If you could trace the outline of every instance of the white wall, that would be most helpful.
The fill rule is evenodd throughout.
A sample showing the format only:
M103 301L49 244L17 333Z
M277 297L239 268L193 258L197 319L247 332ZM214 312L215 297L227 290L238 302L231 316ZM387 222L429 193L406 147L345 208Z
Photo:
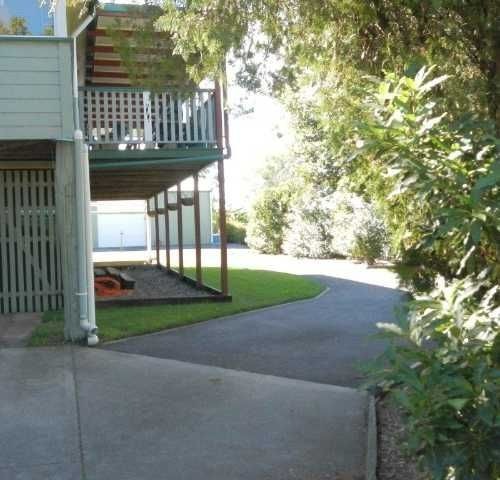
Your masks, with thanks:
M95 202L92 206L94 244L94 250L108 249L146 248L146 223L148 218L151 226L152 245L155 249L155 218L146 216L146 201L115 201L113 202ZM212 197L210 191L200 191L201 244L206 245L211 244L212 236ZM194 215L194 206L182 206L183 222L183 240L185 246L193 246L195 242ZM177 246L178 239L177 232L177 211L169 211L169 222L171 247ZM164 215L159 215L160 246L165 247L165 224ZM169 192L169 203L176 203L176 192ZM192 196L192 192L182 192L186 197ZM163 209L163 199L159 207Z

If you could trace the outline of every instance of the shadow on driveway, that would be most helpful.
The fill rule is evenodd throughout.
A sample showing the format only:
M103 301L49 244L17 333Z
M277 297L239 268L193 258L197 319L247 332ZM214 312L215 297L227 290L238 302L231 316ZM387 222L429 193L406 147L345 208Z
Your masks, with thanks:
M394 321L396 308L400 305L406 294L400 290L326 276L312 276L330 289L318 298L213 320L194 325L108 344L105 348L117 351L170 359L329 384L356 387L362 379L358 364L368 362L384 350L385 343L372 337L377 332L376 323Z

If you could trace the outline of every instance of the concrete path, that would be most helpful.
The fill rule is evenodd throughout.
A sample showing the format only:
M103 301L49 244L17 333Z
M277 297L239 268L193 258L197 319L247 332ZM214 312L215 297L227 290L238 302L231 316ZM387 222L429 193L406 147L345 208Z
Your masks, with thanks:
M0 478L12 480L268 480L360 480L365 478L367 431L367 399L364 394L350 389L203 366L162 359L92 349L63 347L39 349L0 349Z
M404 295L390 282L387 270L368 269L361 265L333 262L329 273L314 277L328 286L329 290L319 298L211 321L162 333L130 339L110 344L105 347L112 350L180 360L196 363L342 386L358 386L362 379L360 366L367 363L384 350L386 344L372 337L377 331L376 322L391 322ZM341 268L345 269L343 278L337 278L342 272ZM293 270L288 264L288 271Z

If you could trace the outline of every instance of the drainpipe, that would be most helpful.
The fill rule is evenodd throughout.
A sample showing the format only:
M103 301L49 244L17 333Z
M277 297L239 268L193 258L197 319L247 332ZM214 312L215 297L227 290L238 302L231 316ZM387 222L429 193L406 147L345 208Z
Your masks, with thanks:
M79 106L78 99L78 87L77 50L76 46L77 38L93 20L94 16L88 16L72 35L73 43L73 94L75 131L74 135L75 155L76 209L77 231L78 279L78 290L77 294L79 305L79 318L80 326L86 333L88 346L94 346L98 344L97 328L95 318L95 305L92 248L92 235L90 219L90 183L88 153L88 148L84 141L83 133L80 128Z
M81 130L76 130L74 138L75 150L75 166L76 200L77 242L78 270L78 291L76 294L79 304L79 318L80 326L86 333L88 346L96 346L99 340L97 336L97 328L95 320L95 310L93 280L92 245L90 226L89 191L88 156L88 151Z

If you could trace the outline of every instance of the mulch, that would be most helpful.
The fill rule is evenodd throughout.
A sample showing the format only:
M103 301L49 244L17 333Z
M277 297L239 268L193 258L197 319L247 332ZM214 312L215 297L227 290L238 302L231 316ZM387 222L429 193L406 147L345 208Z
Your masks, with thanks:
M386 398L377 401L378 444L378 457L377 480L426 480L426 476L418 471L415 459L407 456L403 451L403 446L405 439L405 429L403 416L401 410Z

